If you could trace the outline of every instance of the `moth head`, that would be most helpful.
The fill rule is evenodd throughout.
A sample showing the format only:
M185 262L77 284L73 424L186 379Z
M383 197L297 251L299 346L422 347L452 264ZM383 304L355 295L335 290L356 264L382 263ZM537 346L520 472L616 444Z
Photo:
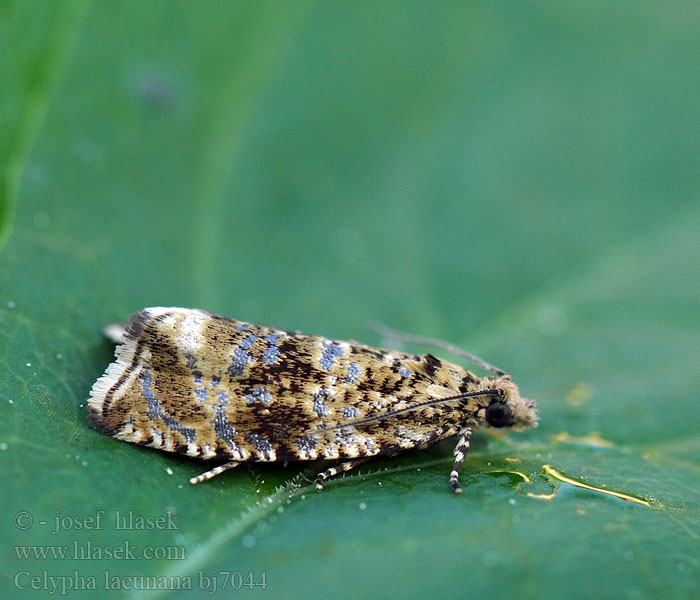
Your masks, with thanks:
M521 397L517 387L508 376L496 378L488 378L481 381L484 388L496 392L492 394L480 397L477 419L484 425L497 429L508 428L516 431L537 426L539 416L534 401Z

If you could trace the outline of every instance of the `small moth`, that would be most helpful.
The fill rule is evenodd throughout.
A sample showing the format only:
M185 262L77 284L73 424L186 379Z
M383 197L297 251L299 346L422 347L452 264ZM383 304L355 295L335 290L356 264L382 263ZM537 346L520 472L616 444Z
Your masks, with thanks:
M376 457L424 447L458 434L449 484L455 493L462 493L457 474L469 448L472 431L485 426L518 430L536 426L538 417L534 402L521 397L517 387L505 373L470 355L465 355L495 374L485 378L429 354L417 355L380 349L351 342L339 341L233 320L201 310L155 307L136 312L119 336L122 343L115 351L116 359L93 385L89 402L90 421L98 430L121 440L200 458L227 461L189 481L196 485L246 461L296 461L325 459L344 461L318 474L315 487L322 491L324 480Z

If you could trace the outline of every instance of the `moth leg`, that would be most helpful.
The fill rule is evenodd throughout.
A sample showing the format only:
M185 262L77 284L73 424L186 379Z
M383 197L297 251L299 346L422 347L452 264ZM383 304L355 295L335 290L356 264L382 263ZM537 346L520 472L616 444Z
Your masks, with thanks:
M372 457L368 457L340 463L318 474L315 482L316 488L319 492L323 490L323 482L340 473L346 472L353 468L371 460Z
M225 471L233 468L238 466L242 462L238 461L229 461L231 462L225 463L195 477L193 477L189 480L190 484L195 485L210 479L216 476Z
M460 468L465 458L470 446L470 440L472 432L468 427L462 434L453 452L455 460L450 476L450 484L454 493L459 495L463 493L463 489L458 482L458 477Z

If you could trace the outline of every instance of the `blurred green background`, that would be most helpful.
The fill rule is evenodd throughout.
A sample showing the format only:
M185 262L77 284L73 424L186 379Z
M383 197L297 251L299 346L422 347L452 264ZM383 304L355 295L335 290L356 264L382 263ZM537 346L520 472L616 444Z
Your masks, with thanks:
M700 8L697 3L461 2L16 2L0 2L0 296L0 594L4 598L43 598L91 581L106 598L307 597L662 598L696 598L700 592L700 110ZM363 467L315 494L308 481L321 465L251 465L192 489L186 480L205 469L197 461L124 444L93 431L86 420L88 391L113 356L100 328L148 305L196 306L240 319L373 344L387 343L365 325L370 320L456 343L509 371L524 394L539 401L541 427L505 437L476 436L462 474L466 495L454 498L447 484L453 442ZM187 557L82 560L21 554L29 546L83 547L91 547L184 548ZM135 516L177 515L178 530L116 530L115 514L132 510ZM582 483L646 499L649 507L561 482L543 470L546 464ZM194 589L137 591L140 576L163 577ZM77 529L77 520L106 510L101 530ZM250 572L268 587L234 589ZM67 518L68 528L53 534L56 517ZM72 590L69 597L94 598L91 590Z

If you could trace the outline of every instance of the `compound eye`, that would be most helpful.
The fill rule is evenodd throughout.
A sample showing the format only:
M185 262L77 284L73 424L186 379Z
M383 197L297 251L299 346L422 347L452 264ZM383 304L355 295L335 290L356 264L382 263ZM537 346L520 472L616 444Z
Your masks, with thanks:
M512 416L512 410L505 402L497 400L493 400L486 410L485 418L489 425L496 428L504 427L510 423Z

